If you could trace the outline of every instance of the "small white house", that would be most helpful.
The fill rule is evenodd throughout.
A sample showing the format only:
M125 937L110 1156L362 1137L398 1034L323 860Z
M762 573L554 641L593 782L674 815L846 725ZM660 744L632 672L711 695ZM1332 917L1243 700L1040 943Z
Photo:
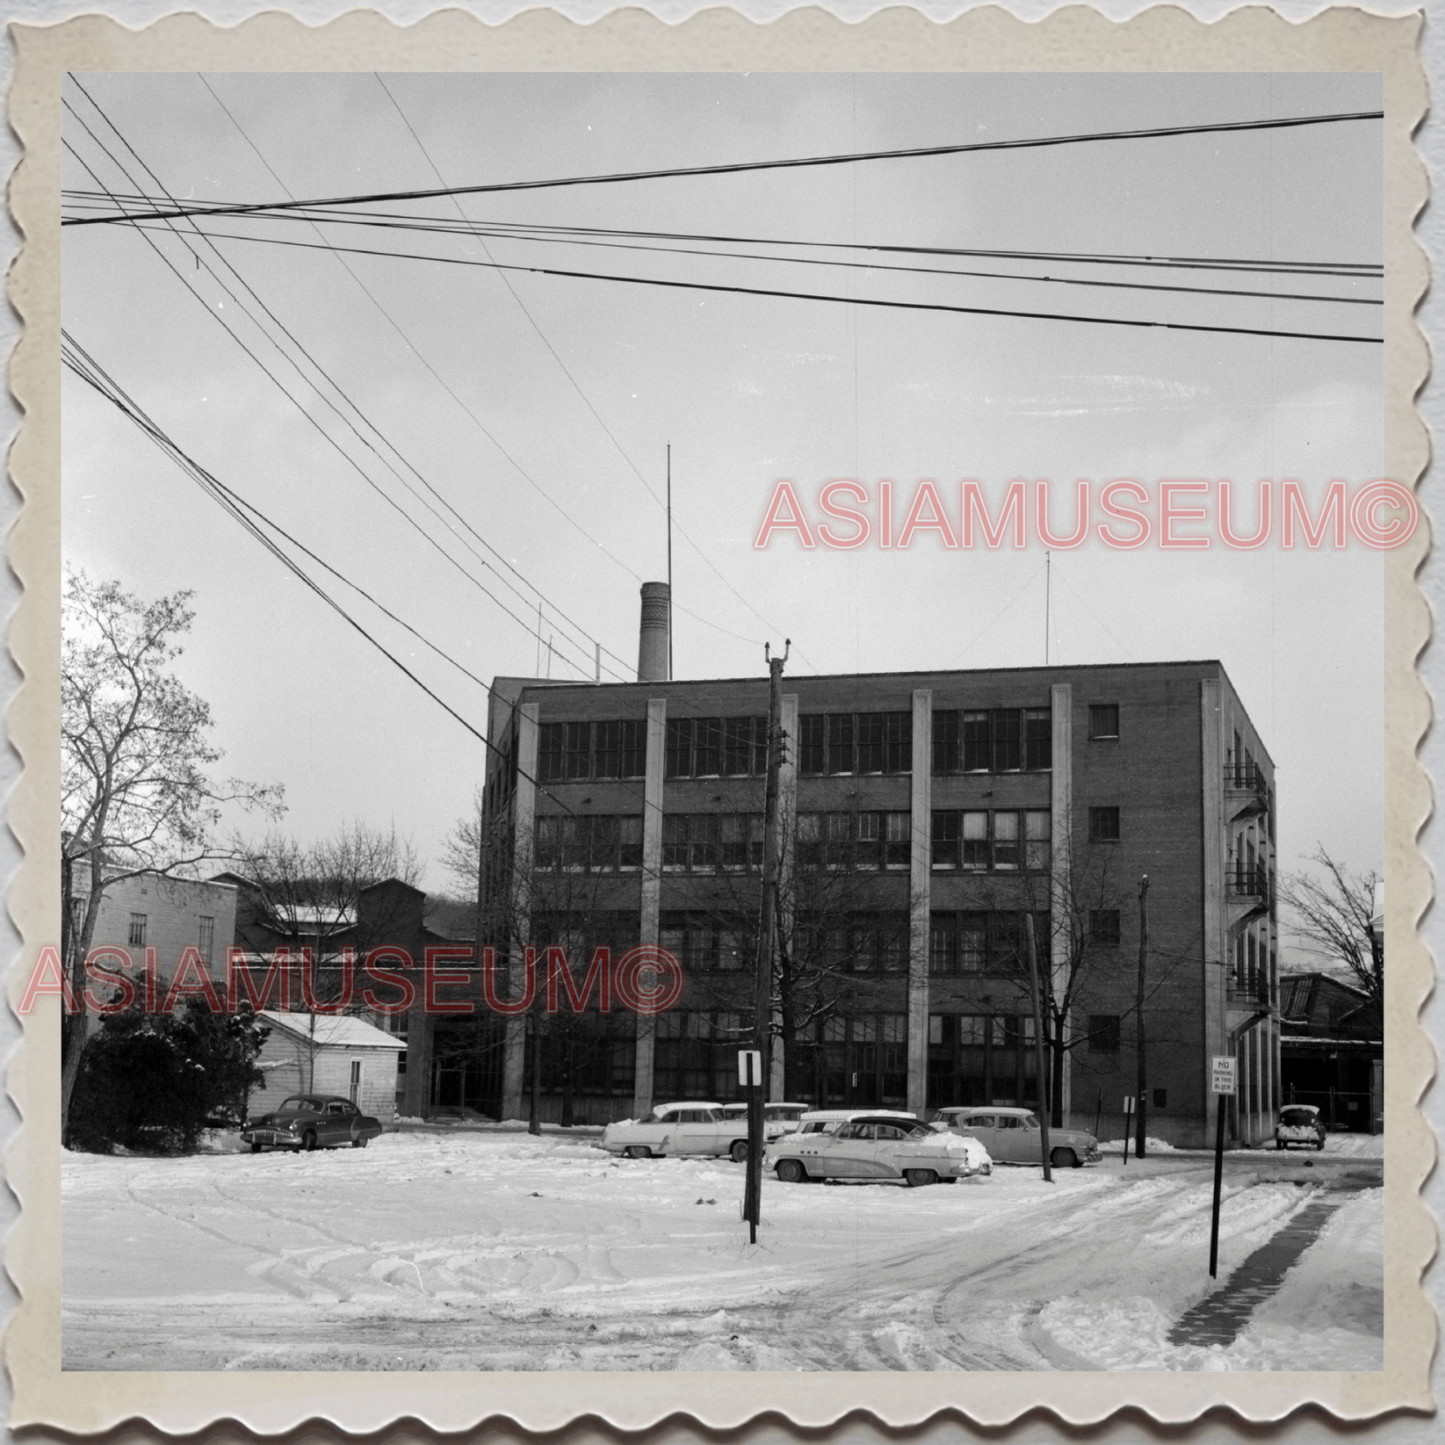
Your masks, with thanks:
M382 1031L361 1018L263 1010L257 1015L271 1030L256 1062L267 1078L264 1090L253 1090L248 1101L248 1112L255 1116L276 1107L289 1094L304 1093L331 1094L351 1099L361 1111L389 1124L394 1120L399 1051L405 1047L405 1039Z

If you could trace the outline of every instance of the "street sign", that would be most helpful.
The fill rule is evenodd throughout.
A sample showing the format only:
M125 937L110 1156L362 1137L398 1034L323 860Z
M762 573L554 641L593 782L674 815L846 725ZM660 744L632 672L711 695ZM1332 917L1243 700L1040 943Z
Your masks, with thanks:
M1133 1114L1135 1102L1135 1096L1131 1094L1125 1096L1123 1103L1123 1111L1126 1116Z
M740 1085L745 1087L762 1085L762 1056L760 1051L752 1050L739 1050L738 1055L738 1076Z
M1236 1095L1236 1059L1231 1056L1212 1056L1211 1088L1213 1095Z

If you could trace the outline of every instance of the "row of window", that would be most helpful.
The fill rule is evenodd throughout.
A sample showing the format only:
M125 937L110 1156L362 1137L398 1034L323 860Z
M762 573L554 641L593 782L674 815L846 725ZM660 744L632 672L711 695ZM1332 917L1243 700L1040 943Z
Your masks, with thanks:
M1048 708L1028 709L998 709L983 711L939 711L933 717L933 773L1038 771L1051 769L1052 730L1051 713Z
M642 778L645 773L646 751L646 721L628 720L546 723L539 730L538 779L543 782Z
M198 932L197 945L202 961L209 965L214 951L215 921L213 916L199 915L198 920ZM145 948L147 940L148 915L143 912L131 912L129 916L127 943L129 948ZM79 904L83 905L83 900L74 900Z
M841 973L905 973L908 968L910 921L905 910L848 913L845 917L805 915L797 919L791 949L799 962ZM1025 967L1023 913L983 910L931 914L930 971L937 974L968 972L1020 973ZM686 973L750 972L753 966L757 918L706 913L673 911L661 914L659 944L680 959ZM637 916L625 913L585 915L578 931L565 915L538 915L532 932L539 941L567 947L575 967L585 967L594 948L606 943L618 957L637 942ZM1120 910L1098 909L1088 912L1089 942L1098 948L1118 948L1121 934ZM1041 961L1048 957L1048 913L1035 914L1037 947ZM1240 939L1239 975L1245 977L1245 957L1254 971L1253 939L1248 956ZM1264 947L1259 948L1259 968L1264 968Z
M803 862L836 867L907 869L911 858L911 814L905 811L892 812L854 812L800 813L797 818L796 835L799 855Z
M935 711L932 717L932 764L934 773L1046 771L1052 766L1052 721L1049 707ZM803 776L905 773L912 771L912 713L897 712L803 714L800 718L795 760ZM541 782L643 778L645 772L646 722L641 719L547 723L540 726L538 776ZM761 776L766 772L768 719L763 715L667 719L664 773L668 778ZM1119 705L1090 704L1088 738L1113 741L1119 737Z
M666 815L663 820L662 863L665 871L701 871L761 869L764 840L764 819L762 814L713 814Z
M799 772L804 775L907 773L912 770L912 713L906 712L813 714L800 716L797 758Z
M668 778L723 776L760 776L766 773L768 720L764 715L722 718L669 718L666 725L665 772Z
M1051 816L1049 810L966 811L934 811L932 815L932 865L935 870L988 871L1046 871L1050 868Z
M1025 912L997 910L972 910L959 912L934 912L930 919L929 970L934 975L973 973L1018 975L1028 973ZM1046 968L1049 952L1049 913L1034 914L1035 954L1041 968Z
M536 821L535 868L546 871L624 871L641 869L642 861L642 819L640 815L567 815L540 815Z

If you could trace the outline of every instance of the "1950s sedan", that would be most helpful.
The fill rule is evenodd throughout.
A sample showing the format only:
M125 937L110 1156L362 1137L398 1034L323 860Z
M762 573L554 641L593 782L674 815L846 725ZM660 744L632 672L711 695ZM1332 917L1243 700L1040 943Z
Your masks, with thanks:
M599 1147L629 1158L661 1157L671 1155L730 1155L738 1161L746 1160L747 1150L747 1119L727 1114L719 1103L674 1102L656 1106L645 1119L614 1122L604 1128Z
M277 1109L248 1122L240 1135L249 1146L254 1154L266 1147L306 1150L349 1146L360 1149L384 1131L379 1119L363 1114L349 1098L329 1095L300 1095L287 1097Z
M1033 1110L1018 1107L978 1106L974 1107L951 1107L940 1110L934 1125L980 1140L995 1162L1042 1165L1042 1126ZM1096 1138L1087 1131L1050 1128L1050 1162L1054 1168L1078 1167L1102 1159Z
M902 1181L914 1187L990 1173L991 1165L986 1149L976 1140L934 1130L913 1120L893 1114L861 1115L843 1122L830 1132L788 1134L769 1147L768 1153L779 1180L790 1183L827 1180L870 1182Z

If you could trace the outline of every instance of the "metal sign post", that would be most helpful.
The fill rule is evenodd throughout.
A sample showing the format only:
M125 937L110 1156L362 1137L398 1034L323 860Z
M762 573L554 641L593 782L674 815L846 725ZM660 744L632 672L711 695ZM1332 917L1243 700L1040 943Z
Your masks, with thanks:
M1221 1203L1223 1150L1225 1133L1226 1098L1236 1094L1236 1059L1230 1056L1212 1056L1211 1090L1216 1099L1216 1138L1210 1249L1209 1273L1211 1278L1217 1277L1218 1236Z
M1123 1140L1123 1165L1127 1168L1130 1144L1131 1124L1134 1108L1135 1096L1131 1094L1124 1097L1123 1106L1124 1117Z
M748 1126L749 1144L745 1182L744 1216L750 1226L750 1242L756 1244L760 1211L760 1199L762 1127L762 1053L757 1050L739 1050L738 1055L738 1076L748 1104Z

